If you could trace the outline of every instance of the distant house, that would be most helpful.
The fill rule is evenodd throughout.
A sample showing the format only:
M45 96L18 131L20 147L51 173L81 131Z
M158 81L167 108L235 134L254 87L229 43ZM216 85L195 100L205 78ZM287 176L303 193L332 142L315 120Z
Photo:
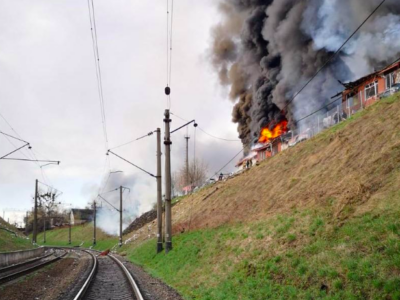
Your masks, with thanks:
M183 193L183 195L187 195L189 194L194 190L195 186L191 185L183 187L182 191Z
M93 218L94 210L90 209L73 209L72 208L70 217L71 219L71 224L74 225L79 225L93 221Z
M251 162L252 165L255 165L257 162L257 153L254 151L253 150L250 154L240 160L236 165L237 171L241 171L247 168L247 162Z
M353 82L346 83L342 84L347 88L342 92L342 102L343 112L349 116L362 109L371 105L382 97L388 96L393 93L399 91L400 87L400 62L397 62L386 68L363 77Z

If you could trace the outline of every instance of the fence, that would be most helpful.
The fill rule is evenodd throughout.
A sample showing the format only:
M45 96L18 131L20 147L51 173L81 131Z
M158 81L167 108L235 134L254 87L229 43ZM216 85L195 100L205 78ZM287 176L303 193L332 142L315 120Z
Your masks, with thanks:
M364 108L361 102L352 101L353 99L342 102L341 98L334 103L328 107L326 111L321 111L299 121L297 130L293 130L293 137L297 136L301 139L308 139L316 135L322 131L331 127L349 118L356 113L364 109Z

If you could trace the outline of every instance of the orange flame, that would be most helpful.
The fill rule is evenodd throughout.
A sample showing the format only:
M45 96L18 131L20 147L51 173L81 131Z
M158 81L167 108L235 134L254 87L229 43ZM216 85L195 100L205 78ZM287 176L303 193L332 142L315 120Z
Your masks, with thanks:
M259 140L260 143L266 143L270 141L272 139L274 139L280 136L288 131L287 125L288 127L288 122L285 120L275 126L272 130L272 131L267 127L262 129L261 134Z

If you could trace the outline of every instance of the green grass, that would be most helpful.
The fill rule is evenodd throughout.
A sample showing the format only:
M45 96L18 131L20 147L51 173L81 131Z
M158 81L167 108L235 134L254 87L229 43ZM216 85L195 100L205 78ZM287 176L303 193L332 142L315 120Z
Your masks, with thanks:
M124 246L122 251L126 252L129 259L142 266L153 275L160 278L178 290L187 299L217 300L222 299L354 299L400 299L400 234L399 207L395 205L390 209L377 213L367 213L344 224L335 224L325 212L306 212L307 218L297 213L294 217L280 216L272 220L260 222L249 225L233 225L182 234L174 238L174 248L168 255L155 253L155 241L151 240L135 248Z
M31 243L29 239L21 237L15 237L14 235L2 230L0 230L0 252L5 252L21 250L30 249L35 248Z
M6 252L13 251L30 249L35 248L31 243L29 239L25 238L23 234L18 232L17 228L9 224L2 219L0 217L0 227L5 228L7 228L13 231L18 233L18 237L13 234L7 231L0 229L0 252Z
M80 246L88 248L93 245L93 224L91 223L85 225L73 226L71 231L72 241L71 245L68 244L69 230L68 228L57 229L48 231L46 233L46 244L43 243L43 233L38 234L37 240L38 244L42 245L55 246ZM97 229L96 246L92 248L98 250L103 250L110 249L118 243L118 238L114 236L107 235L99 229Z

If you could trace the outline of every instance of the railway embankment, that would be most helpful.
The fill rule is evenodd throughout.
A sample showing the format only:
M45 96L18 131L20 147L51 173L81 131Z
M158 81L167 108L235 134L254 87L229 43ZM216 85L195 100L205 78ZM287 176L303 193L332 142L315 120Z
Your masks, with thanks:
M140 265L151 274L163 280L179 291L187 299L400 299L400 168L400 95L395 95L376 104L353 116L346 121L264 162L241 175L227 181L215 184L181 200L173 209L174 248L167 256L163 253L156 255L155 229L147 224L129 234L131 241L122 250L130 260Z
M13 226L5 221L0 217L0 252L7 252L11 251L24 250L34 248L28 238L18 231L18 229Z

